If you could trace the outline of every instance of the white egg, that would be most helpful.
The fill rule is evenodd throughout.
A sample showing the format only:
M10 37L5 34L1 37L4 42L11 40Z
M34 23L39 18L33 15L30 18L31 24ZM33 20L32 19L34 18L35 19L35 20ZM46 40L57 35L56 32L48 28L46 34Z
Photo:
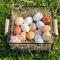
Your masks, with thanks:
M36 21L38 21L42 19L43 15L41 12L36 13L33 17L33 20Z
M11 36L10 44L11 43L20 43L21 41L21 40L20 36Z
M43 43L44 42L42 37L40 35L36 35L35 38L35 43Z
M26 17L24 21L25 24L30 25L31 24L33 20L32 17Z
M51 40L51 33L49 32L44 32L43 37L44 40L47 41Z
M37 21L36 24L37 28L41 29L45 24L41 21Z
M27 24L23 24L22 23L21 28L24 32L29 32L30 29L28 25Z

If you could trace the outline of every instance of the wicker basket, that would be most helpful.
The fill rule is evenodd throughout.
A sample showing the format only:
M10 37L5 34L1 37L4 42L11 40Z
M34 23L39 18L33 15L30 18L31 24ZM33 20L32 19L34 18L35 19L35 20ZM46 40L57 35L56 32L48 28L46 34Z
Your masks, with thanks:
M17 7L15 4L14 8L11 9L9 23L9 30L7 36L7 42L9 42L10 38L10 37L13 33L14 22L14 18L15 20L17 16L23 16L24 17L29 16L33 16L36 12L40 11L41 12L46 16L50 16L52 20L51 13L48 7L44 6L36 7L38 6L28 6L30 7L26 6L27 7L24 6L20 8L19 9L19 4ZM19 44L15 43L9 43L9 44L12 49L16 48L26 50L39 50L50 51L51 49L51 48L53 41L53 33L52 35L53 31L53 28L51 31L52 37L50 41L50 42L45 43L47 42L43 43L27 43L29 42L23 43L17 43ZM51 22L51 24L51 29L53 26Z

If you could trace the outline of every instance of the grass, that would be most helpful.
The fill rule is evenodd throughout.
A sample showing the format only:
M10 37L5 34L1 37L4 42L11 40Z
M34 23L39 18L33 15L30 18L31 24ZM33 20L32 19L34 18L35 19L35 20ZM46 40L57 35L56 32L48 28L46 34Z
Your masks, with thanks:
M0 60L60 60L60 36L55 36L54 43L50 56L47 52L38 52L32 53L32 55L28 53L24 53L22 52L18 53L17 51L13 51L9 50L8 45L3 41L5 41L4 37L3 33L4 35L4 27L5 19L8 17L9 13L8 13L10 9L10 5L11 6L10 4L15 4L16 3L17 4L18 3L21 5L19 6L26 5L30 5L28 6L33 5L37 5L38 6L45 5L50 7L50 9L54 10L53 13L56 9L57 11L54 13L57 14L53 17L56 17L58 20L58 28L60 31L60 27L59 29L60 25L59 27L60 23L60 15L59 17L60 13L60 6L59 8L60 5L57 3L60 3L59 0L18 0L20 1L16 0L0 0L0 43L2 43L2 45L0 45ZM59 35L60 33L60 32L59 30Z

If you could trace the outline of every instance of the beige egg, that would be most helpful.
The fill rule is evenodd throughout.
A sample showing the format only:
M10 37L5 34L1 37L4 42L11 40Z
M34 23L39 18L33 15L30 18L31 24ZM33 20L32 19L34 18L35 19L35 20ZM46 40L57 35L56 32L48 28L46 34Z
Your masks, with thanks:
M35 34L36 33L31 31L27 33L27 39L31 40L34 39L35 35Z
M51 29L49 25L44 25L42 28L43 33L44 32L48 31L49 33L51 30Z
M18 17L15 21L15 25L22 25L24 21L23 17Z
M26 39L26 32L21 32L20 37L21 35L21 40L23 43Z
M41 30L37 30L36 29L35 34L39 35L43 35L43 32Z
M35 23L33 23L30 25L30 29L31 31L35 31L36 30L36 26Z
M51 40L52 37L50 32L44 32L43 37L44 40L47 41Z

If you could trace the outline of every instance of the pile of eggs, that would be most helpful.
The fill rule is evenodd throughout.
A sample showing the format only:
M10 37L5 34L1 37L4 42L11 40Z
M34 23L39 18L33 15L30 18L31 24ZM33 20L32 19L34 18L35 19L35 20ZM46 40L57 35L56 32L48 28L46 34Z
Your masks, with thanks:
M48 42L51 38L51 27L50 26L51 22L51 18L48 16L42 16L44 15L40 12L37 13L33 16L32 17L30 16L24 17L26 18L21 17L17 17L14 21L13 35L12 37L11 35L11 39L10 42L13 43L22 43L26 41L27 39L27 41L31 41L32 43L32 41L36 43L41 43Z

